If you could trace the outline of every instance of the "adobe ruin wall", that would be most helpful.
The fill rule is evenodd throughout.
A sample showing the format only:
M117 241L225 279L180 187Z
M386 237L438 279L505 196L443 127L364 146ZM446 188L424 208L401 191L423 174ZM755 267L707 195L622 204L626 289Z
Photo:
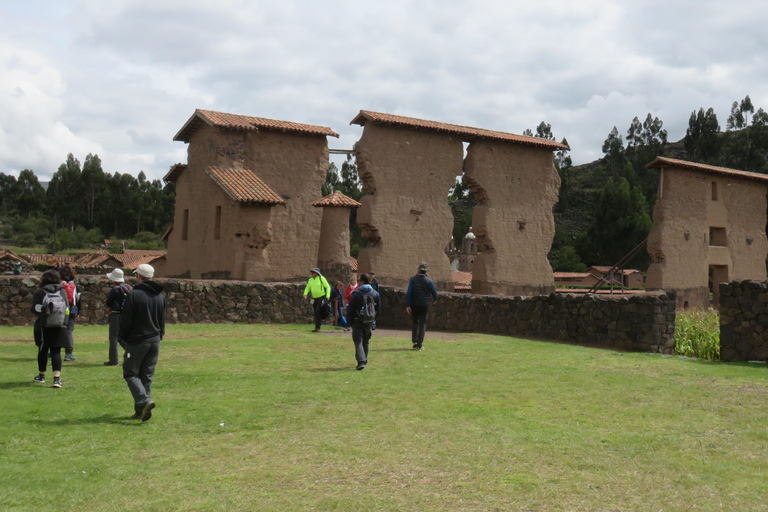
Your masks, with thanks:
M441 292L437 304L430 308L428 329L520 336L647 352L672 353L674 347L675 293L662 293L620 299L596 295L578 295L556 294L527 298L521 297L473 296ZM305 323L312 324L312 306L303 300L304 284L264 283L157 279L165 288L168 323ZM0 278L0 325L30 325L35 318L30 311L32 295L40 283L38 275ZM106 325L107 313L104 301L110 287L106 277L80 276L77 281L82 293L82 309L77 323ZM381 287L382 306L378 323L379 327L411 330L410 316L405 313L405 291Z
M369 245L358 254L358 272L374 271L382 284L406 288L410 277L416 274L418 265L423 261L429 263L429 275L439 290L450 290L453 286L449 260L444 251L453 231L453 218L447 199L448 192L455 184L456 176L462 174L463 144L461 138L457 136L400 127L394 128L369 122L365 124L361 138L355 145L356 161L366 195L362 198L357 220Z
M472 292L476 294L531 295L547 294L554 291L554 276L547 256L552 244L555 232L553 209L559 198L560 178L554 166L554 158L552 150L495 141L481 140L469 144L463 178L478 201L473 214L472 225L476 240L478 254L473 263Z
M766 280L765 258L768 253L768 240L765 233L766 215L766 185L758 182L715 176L683 169L665 168L662 173L657 201L653 212L653 226L648 238L648 252L652 259L647 273L646 284L648 289L676 289L678 296L678 307L683 308L705 308L709 306L709 267L713 266L713 278L715 282L714 299L716 304L719 293L717 283L745 279ZM719 241L717 233L710 244L710 228L724 229L726 235Z

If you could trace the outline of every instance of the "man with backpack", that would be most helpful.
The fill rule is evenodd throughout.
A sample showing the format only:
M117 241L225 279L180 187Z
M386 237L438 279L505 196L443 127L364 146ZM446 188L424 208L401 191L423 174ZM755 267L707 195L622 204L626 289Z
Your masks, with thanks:
M331 288L318 267L311 270L311 275L305 288L304 293L304 298L313 300L313 306L315 329L311 332L320 332L321 325L323 320L330 315L331 310L330 305Z
M413 327L412 330L412 342L414 350L421 350L425 334L429 305L437 300L437 292L434 284L432 280L426 276L428 270L428 266L426 262L422 262L418 267L418 274L410 278L408 288L406 294L406 312L412 316Z
M109 310L108 318L109 328L109 360L103 364L106 366L115 366L119 365L118 346L119 341L118 336L120 324L121 313L127 297L132 291L132 286L124 282L124 272L119 268L115 268L112 272L105 275L113 284L106 300L106 305Z
M352 329L352 336L356 352L357 370L362 370L366 368L368 359L369 343L371 336L371 331L376 319L381 304L379 294L372 288L368 274L361 274L358 280L361 284L351 295L347 311L347 317Z
M151 388L159 353L159 345L164 336L166 310L165 299L162 294L163 286L153 281L154 269L151 265L141 264L134 270L139 282L126 298L120 319L119 338L125 345L125 351L123 363L123 376L134 399L134 414L130 417L146 421L151 418L155 403L151 397Z

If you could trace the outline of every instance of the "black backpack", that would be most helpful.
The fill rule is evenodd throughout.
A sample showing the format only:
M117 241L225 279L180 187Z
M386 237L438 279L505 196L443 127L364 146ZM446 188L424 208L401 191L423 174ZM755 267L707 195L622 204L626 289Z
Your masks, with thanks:
M376 319L376 309L374 293L372 290L369 294L363 294L364 304L360 311L359 315L363 324L367 326L372 326Z

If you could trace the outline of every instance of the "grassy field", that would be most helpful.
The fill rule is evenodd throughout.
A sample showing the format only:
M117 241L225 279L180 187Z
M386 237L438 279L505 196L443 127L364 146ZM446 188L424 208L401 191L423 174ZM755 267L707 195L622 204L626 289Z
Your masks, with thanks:
M375 331L367 370L355 372L352 342L346 333L310 333L311 326L171 326L162 347L153 394L157 407L150 422L131 421L132 404L119 367L106 367L106 327L77 327L76 362L64 364L62 389L31 383L37 369L30 328L0 328L0 391L3 407L0 423L0 511L47 511L392 510L419 511L768 510L768 368L759 364L726 364L482 335L429 335L422 352L413 352L402 333Z

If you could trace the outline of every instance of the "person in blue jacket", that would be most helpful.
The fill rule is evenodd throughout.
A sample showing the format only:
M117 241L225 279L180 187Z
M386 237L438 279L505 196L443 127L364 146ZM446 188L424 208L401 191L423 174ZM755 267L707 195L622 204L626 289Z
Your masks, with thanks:
M418 267L418 274L410 278L406 296L406 312L412 316L413 325L412 330L412 342L414 350L421 350L423 344L426 328L429 306L437 301L437 292L433 281L427 277L428 267L427 262L422 262Z

